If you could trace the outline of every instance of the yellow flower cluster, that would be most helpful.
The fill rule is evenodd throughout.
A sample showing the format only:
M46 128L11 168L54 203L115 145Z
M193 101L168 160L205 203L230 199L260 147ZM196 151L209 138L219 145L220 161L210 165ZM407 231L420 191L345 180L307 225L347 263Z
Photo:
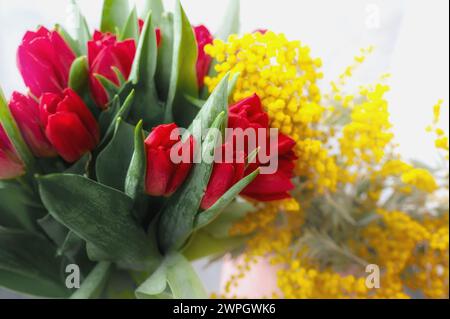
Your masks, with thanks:
M402 161L398 159L393 159L395 160L390 160L385 163L379 173L383 178L394 177L400 177L400 181L405 185L401 189L402 192L410 193L413 187L416 189L426 193L432 193L436 191L439 187L435 178L428 170L420 168L416 168L409 164Z
M407 214L403 212L388 212L381 210L377 213L381 216L381 221L373 223L363 231L363 236L367 241L366 252L360 255L364 258L372 262L385 268L388 273L395 274L400 274L405 268L414 250L419 243L429 239L429 234L425 228L418 222L414 220Z
M437 180L430 171L408 164L395 155L388 105L385 95L389 88L384 82L388 75L382 77L380 84L360 87L358 94L346 94L343 89L348 80L374 48L363 49L352 65L346 69L336 82L331 82L331 93L322 95L317 82L323 77L320 72L321 60L311 58L309 48L296 41L289 41L284 35L269 32L230 37L227 42L216 40L204 50L216 60L216 76L204 79L211 92L227 72L241 73L230 101L235 102L257 93L270 117L272 127L278 128L296 141L298 188L292 193L297 200L267 204L255 203L259 210L248 215L232 227L230 236L253 235L246 245L244 262L226 286L226 295L232 290L258 260L266 257L278 270L278 286L284 298L410 298L412 290L431 298L448 298L449 262L449 235L448 214L424 213L428 208L426 201L436 198L443 183ZM335 260L325 254L321 257L309 252L323 246L309 247L303 241L306 231L311 231L331 237L330 247L323 247L339 255ZM442 104L441 100L434 108L434 121L429 130L437 135L436 148L445 151L448 159L448 138L439 126ZM365 263L379 265L382 272L380 289L366 288ZM382 199L386 190L395 193L391 200L384 203ZM448 205L444 204L438 203L440 209ZM324 197L332 199L331 205Z
M449 298L449 216L448 212L437 218L427 217L423 224L430 235L429 242L416 252L409 262L411 266L415 271L409 274L406 280L406 285L413 290L420 291L427 298Z
M365 278L358 278L352 275L342 275L330 270L324 271L320 271L313 267L302 265L301 261L297 259L289 264L290 265L278 273L279 280L278 284L283 293L284 297L290 299L327 299L350 298L362 298L367 296L367 288L365 282Z
M413 168L402 175L401 179L404 184L413 186L422 191L428 193L432 193L438 189L438 186L435 179L432 174L428 171L424 169Z
M443 129L439 127L439 123L441 119L441 114L443 101L441 100L434 106L433 111L434 115L433 124L426 129L430 132L434 132L436 135L435 146L439 149L444 151L446 155L446 158L448 161L449 157L449 137L448 137Z
M277 34L270 32L263 34L258 32L253 34L247 34L242 37L231 36L226 43L216 39L213 44L206 47L204 51L217 61L215 68L218 75L204 79L211 92L227 72L233 74L240 73L232 99L233 103L256 93L260 97L265 108L269 115L272 127L277 128L283 133L290 136L297 142L296 153L299 158L296 171L298 176L307 177L312 187L318 191L330 189L335 191L337 182L338 170L334 157L330 156L324 142L326 138L323 133L317 127L321 121L326 110L321 104L321 93L316 82L323 77L319 70L322 64L321 59L313 59L310 55L310 49L297 41L290 41L282 34Z
M393 135L390 131L391 125L389 118L388 106L387 102L384 98L385 93L389 90L389 87L380 84L373 89L363 88L360 93L364 99L362 103L353 108L351 116L351 122L343 128L343 135L340 141L340 146L341 154L346 160L345 166L358 166L363 163L367 163L373 165L379 164L385 155L385 149L393 139Z

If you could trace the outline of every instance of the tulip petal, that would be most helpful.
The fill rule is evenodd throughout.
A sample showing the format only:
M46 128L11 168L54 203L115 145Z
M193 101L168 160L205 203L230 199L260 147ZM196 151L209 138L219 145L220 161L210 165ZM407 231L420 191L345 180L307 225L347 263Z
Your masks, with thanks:
M165 196L166 192L172 173L174 169L174 165L171 161L170 158L164 150L155 149L151 149L147 151L147 167L146 186L146 190L149 195L154 196Z
M95 148L97 141L96 141L80 119L76 114L67 112L61 112L49 116L46 131L46 136L63 159L70 163L76 162L78 160L85 154Z
M57 155L55 151L45 135L43 127L41 124L39 114L39 104L31 98L23 95L17 92L14 92L9 103L10 110L26 142L31 149L34 155L38 157L51 157Z
M97 123L94 117L87 107L84 102L74 91L70 89L66 89L64 92L65 96L64 100L59 103L57 108L57 112L70 112L76 114L79 118L85 127L86 127L87 131L91 133L93 139L98 143L99 139L99 128Z
M214 167L206 192L201 204L201 209L207 209L214 205L220 197L224 195L228 189L232 187L235 179L235 168L233 164L223 163L217 163Z

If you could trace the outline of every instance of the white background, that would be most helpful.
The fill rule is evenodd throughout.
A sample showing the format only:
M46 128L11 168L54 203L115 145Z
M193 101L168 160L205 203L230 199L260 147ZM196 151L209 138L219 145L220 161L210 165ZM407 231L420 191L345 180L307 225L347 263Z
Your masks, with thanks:
M445 99L445 109L448 109L449 93L449 0L258 0L242 0L242 32L252 31L261 27L284 33L291 39L298 39L311 46L314 55L323 58L326 80L335 78L350 63L360 48L375 44L376 52L359 72L357 80L366 83L376 80L382 73L389 72L394 75L390 82L392 89L389 98L396 137L403 155L408 158L416 158L432 164L436 159L432 138L423 132L432 119L431 108L439 98ZM68 1L62 0L0 0L0 83L8 97L13 90L24 90L23 85L15 66L15 52L25 31L34 28L39 24L49 27L58 22L65 24ZM213 31L218 28L227 4L225 0L181 0L193 24L203 23ZM98 27L102 0L78 0L79 5L88 19L91 28ZM208 284L211 289L217 289L219 268L215 267L210 270ZM379 15L379 25L375 29L371 19L373 14ZM174 0L166 0L167 7L172 9ZM143 0L136 0L139 8ZM448 112L445 126L448 130ZM327 88L327 81L322 84Z

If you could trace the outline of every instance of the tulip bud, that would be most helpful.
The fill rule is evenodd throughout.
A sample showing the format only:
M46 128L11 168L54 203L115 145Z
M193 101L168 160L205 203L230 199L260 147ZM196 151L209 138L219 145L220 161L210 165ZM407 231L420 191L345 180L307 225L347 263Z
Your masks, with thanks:
M20 176L24 174L24 164L20 159L11 142L3 128L0 123L0 180L12 179Z
M214 165L213 171L206 191L203 199L201 203L201 208L204 210L208 209L216 203L227 191L244 177L245 165L245 154L241 152L234 153L232 163L228 163L223 159L227 156L227 152L234 152L231 144L224 144L222 147L222 153L223 157L221 161L217 161Z
M208 29L205 26L201 25L200 26L194 27L194 31L197 43L198 49L198 56L196 70L197 68L197 73L198 85L201 89L204 85L204 77L208 74L212 59L209 55L207 55L204 49L206 45L213 43L213 37Z
M293 150L296 144L291 138L279 132L278 134L277 145L270 145L272 142L269 135L270 128L268 115L263 109L260 99L256 94L246 99L245 99L230 107L228 124L229 128L240 128L244 130L249 129L255 129L256 143L252 144L265 150L267 157L278 162L277 171L273 174L260 174L256 178L250 185L245 188L241 195L260 201L270 201L286 199L291 197L289 191L294 190L294 185L291 180L294 176L293 172L297 158ZM249 175L258 168L267 164L257 160L255 163L250 163L245 172L245 176ZM258 129L265 128L267 135L265 139L266 143L265 147L259 146L260 140ZM248 143L244 152L248 155L255 150L250 148ZM277 150L277 154L270 154L270 150Z
M294 175L295 162L297 158L293 151L295 143L292 139L280 133L278 145L278 170L273 174L259 174L256 178L250 185L245 188L241 194L242 195L258 201L266 202L286 199L291 198L289 192L296 188L292 182ZM261 163L257 162L249 165L245 172L245 176L249 175L262 165Z
M32 98L21 94L17 92L14 92L9 103L10 110L21 132L24 139L36 157L52 157L58 155L45 135L45 133L40 121L39 108L39 104Z
M155 128L146 140L145 144L147 156L146 191L150 196L171 196L182 184L188 175L193 164L194 140L192 136L179 148L178 153L179 157L187 158L185 152L190 152L188 155L188 161L183 161L177 164L171 157L172 148L180 145L181 139L180 134L172 134L179 128L174 124L167 125L161 125ZM176 136L178 138L170 138Z
M70 163L76 162L85 154L93 150L99 142L99 126L92 114L81 98L72 89L67 89L61 94L46 93L42 97L40 105L40 117L41 123L45 131L46 136L58 154L65 160Z
M71 66L76 57L74 53L59 34L55 31L50 31L43 27L41 27L35 32L28 31L23 38L22 43L19 47L17 54L17 65L25 84L30 90L33 95L38 98L44 93L53 93L60 94L68 85L68 79Z
M102 33L96 30L92 40L88 42L88 59L90 71L90 87L92 95L95 101L100 108L104 109L109 101L108 94L100 82L94 75L101 75L117 85L120 84L119 79L114 71L113 67L118 69L127 80L129 77L136 52L136 45L134 40L130 39L123 41L117 41L116 36L109 33Z

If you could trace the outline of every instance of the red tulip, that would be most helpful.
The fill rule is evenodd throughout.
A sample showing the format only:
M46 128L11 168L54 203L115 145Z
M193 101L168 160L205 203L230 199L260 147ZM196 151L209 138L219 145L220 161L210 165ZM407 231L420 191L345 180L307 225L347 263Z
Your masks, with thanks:
M106 90L94 75L98 74L103 76L117 85L120 84L119 79L114 71L113 67L116 67L127 80L129 77L136 52L136 45L134 40L130 39L123 41L117 41L116 36L109 33L102 33L96 30L92 40L88 42L88 58L90 70L90 86L91 92L95 101L100 108L105 108L109 100Z
M293 171L295 167L295 162L297 159L293 151L296 144L294 140L280 133L278 137L278 168L275 174L259 174L256 178L250 185L245 188L241 195L260 201L265 202L291 198L289 191L293 190L295 186L292 182L294 175ZM257 162L249 165L244 175L249 175L262 165L261 163Z
M21 94L17 92L14 92L9 103L10 110L25 140L35 156L40 157L50 157L58 155L55 150L45 135L43 127L41 124L39 112L39 104L32 98Z
M19 47L17 54L17 64L26 86L28 87L33 95L38 98L44 93L61 93L68 85L69 74L72 63L76 57L74 53L60 35L55 31L50 31L43 27L41 27L35 32L28 31L23 38L22 43Z
M85 154L95 148L99 141L99 128L95 119L83 101L75 92L70 89L65 89L62 95L50 93L46 93L42 97L40 105L40 119L45 132L46 136L57 152L63 159L70 163L76 162Z
M278 144L272 147L278 149L278 168L275 174L260 174L241 194L259 201L270 201L290 198L289 191L293 190L294 186L291 180L294 176L293 171L295 164L296 157L293 151L296 142L284 134L278 133ZM256 94L246 99L245 99L230 107L228 127L233 129L240 128L244 130L249 128L257 130L261 128L269 129L269 118L266 112L264 112L260 99ZM250 164L245 172L245 176L249 175L259 167L265 163L256 162ZM271 141L267 130L266 145L267 151L271 149L269 145ZM250 149L247 143L244 153L249 154L255 150ZM259 139L258 134L254 134L258 137L256 145L258 148ZM272 154L266 154L270 158Z
M146 140L145 143L147 155L146 192L152 196L170 196L180 187L187 177L193 164L194 139L192 137L182 145L180 144L181 138L178 134L176 138L171 138L172 133L177 132L178 128L176 124L170 124L166 125L161 125L155 128ZM189 154L189 159L177 164L171 158L171 150L177 145L181 145L178 152L179 156L185 158ZM187 154L184 152L191 152Z
M233 163L228 163L223 160L215 163L211 177L204 197L201 203L201 207L203 210L207 210L217 202L227 191L244 177L245 165L245 156L243 152L235 152L233 158ZM224 144L222 147L222 154L226 154L226 152L233 152L232 147L228 144Z
M24 166L2 126L0 125L0 180L10 179L18 177L24 174Z
M197 69L197 73L198 85L201 89L204 85L204 77L208 74L212 59L210 56L205 53L204 49L206 45L213 43L214 38L206 27L202 25L194 27L194 31L197 43L198 49L198 57L196 69Z

